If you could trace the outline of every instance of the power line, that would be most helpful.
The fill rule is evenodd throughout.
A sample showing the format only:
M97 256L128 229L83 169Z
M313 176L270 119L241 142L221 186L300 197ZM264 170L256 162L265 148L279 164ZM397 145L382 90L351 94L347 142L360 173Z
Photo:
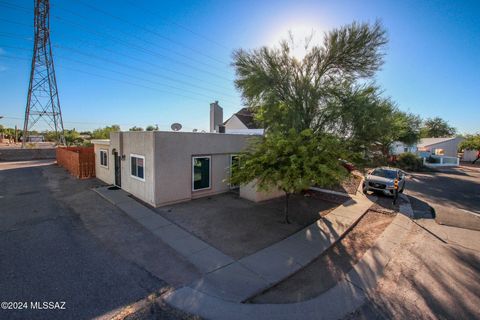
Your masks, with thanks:
M211 71L196 67L196 66L180 61L160 53L156 52L144 47L133 44L127 41L121 39L117 37L100 32L96 31L93 31L86 29L81 25L77 23L72 22L60 17L54 16L55 19L61 22L75 26L78 28L82 29L88 33L95 34L103 38L108 38L112 39L116 42L130 49L134 49L150 55L163 58L169 60L174 63L196 70L203 73L209 74L216 77L227 81L231 81L231 79L222 76L218 74Z
M160 53L151 50L145 47L136 45L132 43L106 33L99 32L98 30L90 30L86 28L82 25L78 23L70 21L62 17L54 15L51 15L54 19L60 22L73 26L82 30L88 33L97 35L105 39L111 39L117 43L121 44L129 49L133 49L150 55L160 57L168 60L176 64L181 65L200 72L211 75L224 80L228 81L232 81L232 79L222 76L209 70L206 70L198 67L175 59ZM7 3L9 8L11 8L25 11L30 12L29 9L24 7ZM0 5L6 3L0 0ZM140 38L137 38L143 41L147 41ZM200 62L199 62L199 64L205 64Z
M142 69L132 66L101 57L88 53L83 52L79 50L67 47L57 45L53 47L67 50L87 57L92 58L99 60L125 68L151 75L162 79L164 78L168 80L168 81L180 83L188 86L197 88L215 93L225 97L227 96L235 98L237 97L225 93L213 90L183 81L169 77L164 76L154 72ZM173 86L172 85L159 82L156 82L143 78L115 70L109 69L102 66L98 66L87 62L75 60L70 58L62 57L63 59L73 61L82 64L92 66L92 67L123 75L129 77L133 77L141 80L147 82L158 84L162 86L167 87L181 91L186 91L198 95L211 98L212 97L205 94ZM14 46L4 45L3 48L9 48L27 51L29 51L32 49L23 48ZM234 104L231 100L230 103Z
M178 74L194 79L198 81L202 81L202 83L206 83L204 79L195 78L188 74L180 72L177 70L175 70L154 64L148 61L127 55L123 53L120 53L114 50L102 47L101 50L107 51L111 53L127 57L127 58L149 64L172 73ZM135 37L137 39L144 42L158 47L156 43L146 40L134 35L132 35L119 29L115 29L124 34ZM89 19L84 16L80 15L72 11L59 6L57 5L55 6L60 8L60 9L75 15L85 20ZM0 18L0 21L4 21L10 23L29 27L33 27L30 25ZM187 56L182 54L178 54L185 57L189 59L191 58ZM218 87L215 83L214 85ZM102 24L105 25L107 24ZM212 84L214 83L209 83Z
M205 102L202 100L189 96L173 92L151 87L136 83L126 80L115 78L110 77L96 73L86 71L61 65L56 67L58 68L65 69L85 74L102 78L115 81L120 82L131 85L159 92L179 96L194 101L198 101ZM1 55L0 58L7 58L15 60L20 60L29 61L30 59L22 57L13 56L5 55Z
M95 59L104 61L108 63L120 66L124 68L130 69L161 78L163 78L173 82L177 82L185 85L203 90L209 91L213 93L231 97L236 98L236 97L232 95L226 94L222 92L210 89L183 81L169 77L161 75L157 73L125 64L117 61L114 61L88 53L83 52L77 49L67 47L63 46L55 45L54 47L62 49L86 56ZM184 89L179 89L182 90Z
M198 37L208 41L216 45L225 49L230 50L228 47L215 40L189 28L174 21L165 18L161 18L162 20L167 21L167 22L185 30ZM159 16L154 14L157 13L155 14L160 14L157 10L153 11L137 4L138 3L134 3L131 1L126 1L129 5L138 9L139 8L146 13L157 18Z
M163 35L153 30L147 28L143 26L139 25L121 17L119 17L94 6L81 0L77 0L77 2L81 3L85 6L89 7L93 10L100 12L106 15L123 22L131 25L135 27L143 30L147 32L155 35L165 40L185 48L202 55L214 61L224 64L229 64L212 56L204 53L196 49L177 41Z
M95 23L96 25L100 24L105 26L116 31L146 43L171 53L173 53L177 56L185 57L184 58L195 62L199 64L203 64L212 68L218 68L199 60L193 58L178 51L175 51L170 48L159 46L159 44L139 37L135 34L128 33L123 30L119 28L113 28L105 23L100 22L96 21ZM66 7L60 6L57 3L56 7L75 16L87 21L92 21L89 18L65 8Z

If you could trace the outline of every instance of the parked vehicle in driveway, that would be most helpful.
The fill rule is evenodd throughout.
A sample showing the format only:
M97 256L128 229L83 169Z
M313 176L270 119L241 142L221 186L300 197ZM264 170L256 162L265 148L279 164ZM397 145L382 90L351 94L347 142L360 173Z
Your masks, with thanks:
M367 175L363 184L363 189L364 193L369 191L380 192L386 195L395 196L395 184L399 185L398 186L398 192L401 193L404 191L405 185L405 172L401 170L396 168L386 167L379 167L370 171Z

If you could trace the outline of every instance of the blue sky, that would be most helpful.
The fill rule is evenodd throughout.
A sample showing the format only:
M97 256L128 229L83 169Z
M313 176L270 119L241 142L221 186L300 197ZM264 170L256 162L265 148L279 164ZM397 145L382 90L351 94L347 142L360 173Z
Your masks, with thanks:
M149 1L145 0L129 1L51 0L51 34L58 86L65 127L86 130L117 123L125 130L130 127L159 124L161 130L168 130L172 122L181 122L185 131L208 129L209 103L218 99L226 117L241 108L241 99L233 84L234 72L230 64L232 51L237 48L251 48L275 44L291 30L299 37L313 29L319 38L324 32L355 20L373 22L380 18L388 32L389 40L385 64L375 80L402 110L413 112L425 117L441 116L462 133L480 132L480 1L474 1L236 1ZM4 116L0 124L22 127L33 41L33 0L0 0L0 115Z

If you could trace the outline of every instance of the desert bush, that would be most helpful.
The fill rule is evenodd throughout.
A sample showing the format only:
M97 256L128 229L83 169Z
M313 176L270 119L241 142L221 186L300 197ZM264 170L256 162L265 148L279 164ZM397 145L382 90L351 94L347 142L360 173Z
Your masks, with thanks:
M416 155L412 153L406 153L401 154L398 157L395 165L402 169L408 171L418 171L422 169L423 167L423 163L421 158Z

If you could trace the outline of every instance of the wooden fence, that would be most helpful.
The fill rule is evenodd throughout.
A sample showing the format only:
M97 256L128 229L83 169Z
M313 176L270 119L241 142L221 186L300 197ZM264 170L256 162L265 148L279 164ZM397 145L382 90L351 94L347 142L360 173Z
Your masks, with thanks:
M79 179L85 179L95 177L95 155L93 147L58 147L56 150L56 154L57 164L62 167L69 171L72 175Z

